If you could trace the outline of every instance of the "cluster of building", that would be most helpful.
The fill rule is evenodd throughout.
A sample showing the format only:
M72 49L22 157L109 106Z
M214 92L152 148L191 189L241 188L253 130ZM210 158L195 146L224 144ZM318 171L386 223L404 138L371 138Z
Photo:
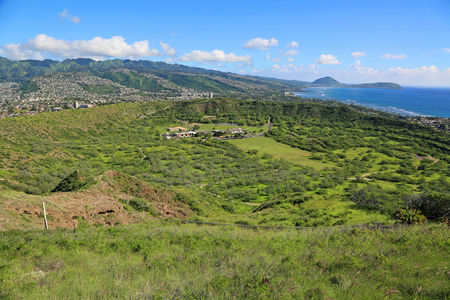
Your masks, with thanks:
M224 130L196 130L198 131L191 130L187 131L187 128L181 127L169 127L165 129L169 131L161 135L163 137L167 139L173 139L186 138L204 135L210 134L213 136L220 138L227 138L245 135L247 133L240 128L235 128Z
M71 108L85 108L99 105L120 103L125 102L143 102L159 100L172 100L177 101L213 97L213 93L203 92L179 87L167 80L151 74L143 73L138 74L152 79L156 79L158 84L163 87L167 88L167 90L150 91L144 91L124 86L107 79L80 72L58 72L35 77L30 81L31 85L37 87L36 91L26 92L21 91L19 83L13 82L0 83L0 118L5 117L14 117L24 115L32 115L43 112L50 111L58 111ZM99 93L93 92L96 88L101 90L102 87L108 87L111 91L107 93ZM117 69L112 72L121 72L127 74L131 72L136 72L126 69Z
M425 126L432 127L436 129L441 131L450 132L450 120L449 118L435 117L424 117L421 116L417 117L409 117L410 121L414 123L417 123Z

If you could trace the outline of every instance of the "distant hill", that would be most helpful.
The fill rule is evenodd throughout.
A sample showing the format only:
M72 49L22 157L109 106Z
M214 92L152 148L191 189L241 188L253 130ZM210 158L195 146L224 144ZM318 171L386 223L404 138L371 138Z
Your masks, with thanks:
M313 84L311 85L316 85L333 87L337 87L346 86L333 78L328 76L326 77L320 78L311 83Z
M311 83L312 86L333 87L342 87L363 88L384 89L403 89L400 85L396 83L386 82L366 83L360 84L353 84L349 85L341 83L333 78L328 76L326 77L320 78Z
M390 82L378 82L374 83L367 83L352 85L350 85L350 87L363 88L383 89L404 89L399 84Z

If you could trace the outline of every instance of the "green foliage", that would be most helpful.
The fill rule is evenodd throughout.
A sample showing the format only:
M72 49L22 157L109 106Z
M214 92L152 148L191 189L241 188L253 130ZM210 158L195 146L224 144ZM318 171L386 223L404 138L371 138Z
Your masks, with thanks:
M420 210L425 217L429 220L435 220L442 221L446 218L450 218L450 198L448 194L438 193L425 193L416 195L412 195L404 200L406 204L410 209Z
M37 92L39 89L36 83L31 81L27 81L29 82L26 82L21 85L19 90L25 94L31 93L33 92Z
M181 224L165 224L159 222L138 225L101 228L89 227L72 230L5 231L0 240L0 296L9 299L226 299L234 298L241 299L328 299L446 299L450 297L448 286L448 263L450 232L441 224L404 227L393 229L374 230L367 228L345 228L306 230L264 230L234 227L211 227Z
M152 216L154 217L158 217L160 214L154 210L152 206L149 204L148 200L141 198L133 198L127 201L126 200L127 206L128 205L137 211L143 211L148 213Z
M148 211L149 207L148 201L144 199L140 198L133 198L128 201L128 204L134 209L138 211Z
M437 221L448 215L446 207L450 185L449 135L395 118L363 113L351 106L341 106L312 103L276 103L222 98L210 100L124 104L97 107L87 110L67 110L59 113L40 114L32 118L7 118L0 120L0 156L2 184L32 194L45 194L77 169L84 178L93 178L109 170L117 171L125 176L117 181L125 192L134 197L150 200L140 194L143 182L166 191L161 198L174 199L184 207L205 219L233 223L239 213L239 220L255 224L322 226L376 222L394 222L396 211L407 208L419 209L430 221ZM167 140L159 136L168 127L180 124L178 120L196 122L202 127L226 129L228 125L203 124L210 122L203 116L215 116L215 123L242 123L251 131L260 131L271 117L274 123L273 129L263 137L223 141L198 138ZM427 192L441 195L414 201L407 205L406 197ZM283 195L297 195L300 200L313 195L314 201L293 202ZM334 213L319 205L325 202L338 211ZM419 160L415 157L416 153L434 158ZM260 204L259 210L251 213L255 206L251 204Z
M125 73L119 72L115 72L108 71L100 74L100 76L104 78L123 85L133 88L143 90L158 90L163 88L157 84L157 80L149 78L134 72Z
M70 174L65 178L59 182L59 184L50 192L70 192L75 191L79 189L85 185L86 183L81 180L80 179L80 174L79 170L76 170Z
M426 217L422 215L420 211L415 209L408 208L406 209L400 209L398 213L397 212L397 217L401 223L406 224L413 225L422 224L426 219Z

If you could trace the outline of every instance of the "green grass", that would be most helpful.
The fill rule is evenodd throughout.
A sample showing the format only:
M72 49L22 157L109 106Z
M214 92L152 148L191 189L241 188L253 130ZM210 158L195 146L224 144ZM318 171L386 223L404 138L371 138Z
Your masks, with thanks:
M100 95L103 95L112 93L114 91L118 90L118 88L113 86L105 85L89 85L85 86L82 86L83 89L87 91L92 93L96 93Z
M276 158L280 159L284 159L290 162L302 165L310 166L317 170L321 170L327 167L331 167L334 165L319 162L314 160L310 160L311 153L309 152L280 143L270 138L266 137L258 137L254 138L251 138L235 140L228 141L241 149L245 151L252 150L257 150L261 154L269 154Z
M253 132L256 131L257 133L261 131L261 128L264 132L265 131L267 130L267 126L257 126L237 125L226 125L206 124L198 124L200 127L199 131L200 130L226 130L234 128L240 128L245 131L249 132Z
M27 231L9 231L1 233L0 246L0 298L9 299L275 299L449 299L450 295L448 282L449 268L450 231L441 224L383 230L344 228L309 230L265 230L243 229L232 227L209 227L193 225L168 225L159 222L138 225L103 228L86 227L73 230Z

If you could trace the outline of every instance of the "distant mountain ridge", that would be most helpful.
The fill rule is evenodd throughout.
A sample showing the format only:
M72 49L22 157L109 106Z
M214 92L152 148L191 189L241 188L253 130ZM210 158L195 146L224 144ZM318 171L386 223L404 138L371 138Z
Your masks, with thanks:
M311 82L242 75L232 73L187 66L178 64L172 64L143 60L138 61L117 59L98 61L86 58L68 59L61 61L47 59L42 61L34 60L13 61L0 56L0 82L17 82L23 85L36 77L58 72L79 72L109 80L128 87L148 91L180 91L184 89L192 89L198 91L220 93L243 93L287 91L300 91L306 87L314 86L347 87L388 89L402 89L399 84L384 82L349 85L343 84L331 77L324 77Z
M377 82L373 83L351 84L349 85L341 83L333 78L328 76L326 77L320 78L311 83L312 86L333 87L341 87L362 88L385 89L403 89L399 84L390 82Z

